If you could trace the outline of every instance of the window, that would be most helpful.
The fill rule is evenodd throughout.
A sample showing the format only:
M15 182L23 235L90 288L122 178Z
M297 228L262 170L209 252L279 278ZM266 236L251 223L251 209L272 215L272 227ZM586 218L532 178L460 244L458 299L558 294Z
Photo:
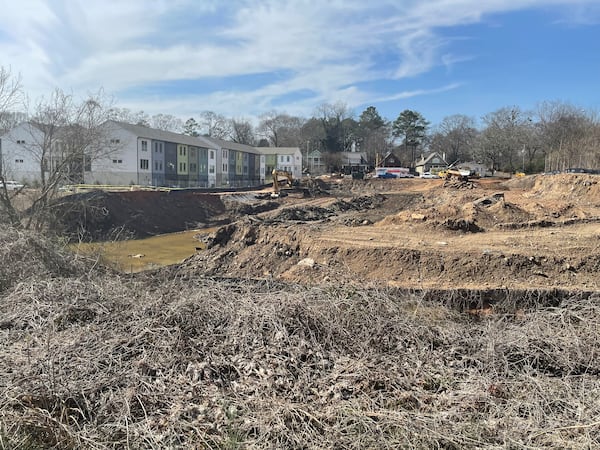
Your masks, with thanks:
M118 144L120 143L120 139L111 139L110 142L112 144Z
M159 170L158 169L158 163L159 162L155 161L154 168L155 171Z
M24 162L23 159L15 159L15 163L22 163Z
M179 168L181 172L185 172L186 170L186 163L182 162L180 162Z
M148 142L146 141L141 141L141 150L143 151L147 151L148 149Z
M227 158L227 150L223 150L223 158Z
M163 169L163 165L162 161L159 161L159 171L162 171Z
M112 160L113 164L120 164L122 163L122 159L114 159Z
M287 155L286 162L290 163L288 162L290 162L290 157L291 156Z
M24 144L26 143L25 140L17 140L17 144Z
M194 163L190 163L190 171L192 172L196 172L197 170L197 165Z
M147 159L140 159L140 169L143 170L148 170L149 168L149 160Z
M214 166L210 166L209 169L209 173L214 174L215 172L215 168Z
M227 165L225 164L223 164L223 172L227 172Z
M210 159L214 159L215 157L214 152L212 149L209 153L209 157Z

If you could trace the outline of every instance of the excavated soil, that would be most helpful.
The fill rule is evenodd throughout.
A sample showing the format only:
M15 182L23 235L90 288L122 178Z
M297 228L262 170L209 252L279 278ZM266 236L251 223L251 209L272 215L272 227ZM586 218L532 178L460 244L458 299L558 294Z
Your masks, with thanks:
M103 212L95 222L69 219L71 230L85 228L90 236L106 236L117 226L140 236L225 224L211 235L199 234L198 239L205 241L206 248L184 262L180 269L187 273L243 278L277 279L308 284L319 284L325 282L386 285L412 289L559 289L589 291L597 290L600 264L600 178L589 175L564 174L549 176L531 176L509 180L485 179L450 184L440 180L355 180L337 179L312 181L302 195L291 194L278 199L260 200L251 193L221 194L133 192L96 194L94 209Z

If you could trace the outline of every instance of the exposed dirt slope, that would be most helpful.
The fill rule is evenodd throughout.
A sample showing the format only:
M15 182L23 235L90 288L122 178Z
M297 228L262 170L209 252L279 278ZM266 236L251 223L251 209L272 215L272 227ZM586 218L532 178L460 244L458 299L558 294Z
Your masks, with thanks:
M597 290L600 265L600 199L597 179L591 176L561 175L550 177L535 177L502 183L487 180L472 184L445 186L442 181L402 180L366 181L364 191L379 194L352 196L358 183L353 181L338 189L339 195L348 195L342 203L351 206L340 208L331 199L326 205L320 200L287 201L280 209L241 220L224 228L208 240L208 250L185 262L186 270L241 277L273 277L296 281L317 283L330 280L364 283L373 282L415 288L487 287L491 288L562 287L587 290Z
M57 206L61 211L56 228L62 230L66 235L87 240L102 240L118 238L144 237L210 226L228 221L228 216L223 216L226 210L225 206L218 195L214 195L187 191L156 192L144 191L115 192L94 191L86 193L77 194L62 198Z

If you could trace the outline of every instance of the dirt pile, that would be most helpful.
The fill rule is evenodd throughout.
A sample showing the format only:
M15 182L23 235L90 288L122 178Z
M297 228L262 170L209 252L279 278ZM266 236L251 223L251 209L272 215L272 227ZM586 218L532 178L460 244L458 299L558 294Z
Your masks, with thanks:
M535 182L528 196L549 199L553 199L558 198L581 202L590 202L595 203L599 202L600 196L600 185L598 177L593 175L565 174L557 174L559 175L539 176L535 177Z
M58 222L53 229L60 230L71 238L85 240L104 240L124 238L137 238L210 226L228 221L224 216L225 208L218 195L213 195L187 191L154 192L147 191L115 192L93 191L88 193L76 194L62 198L56 206Z

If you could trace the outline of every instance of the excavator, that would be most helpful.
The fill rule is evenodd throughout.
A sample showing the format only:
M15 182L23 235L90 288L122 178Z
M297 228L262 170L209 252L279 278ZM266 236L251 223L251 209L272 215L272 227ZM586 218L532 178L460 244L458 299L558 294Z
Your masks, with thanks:
M293 178L291 173L281 170L275 169L272 171L273 185L273 191L271 195L272 198L277 198L285 195L280 188L280 180L283 179L290 187L293 186Z
M455 163L450 164L447 169L439 172L438 175L442 178L448 181L452 180L453 181L469 181L470 178L473 178L473 173L468 169L461 169L455 166L457 162L453 162Z
M465 169L451 168L446 169L444 178L447 180L468 181L472 176L470 170Z

